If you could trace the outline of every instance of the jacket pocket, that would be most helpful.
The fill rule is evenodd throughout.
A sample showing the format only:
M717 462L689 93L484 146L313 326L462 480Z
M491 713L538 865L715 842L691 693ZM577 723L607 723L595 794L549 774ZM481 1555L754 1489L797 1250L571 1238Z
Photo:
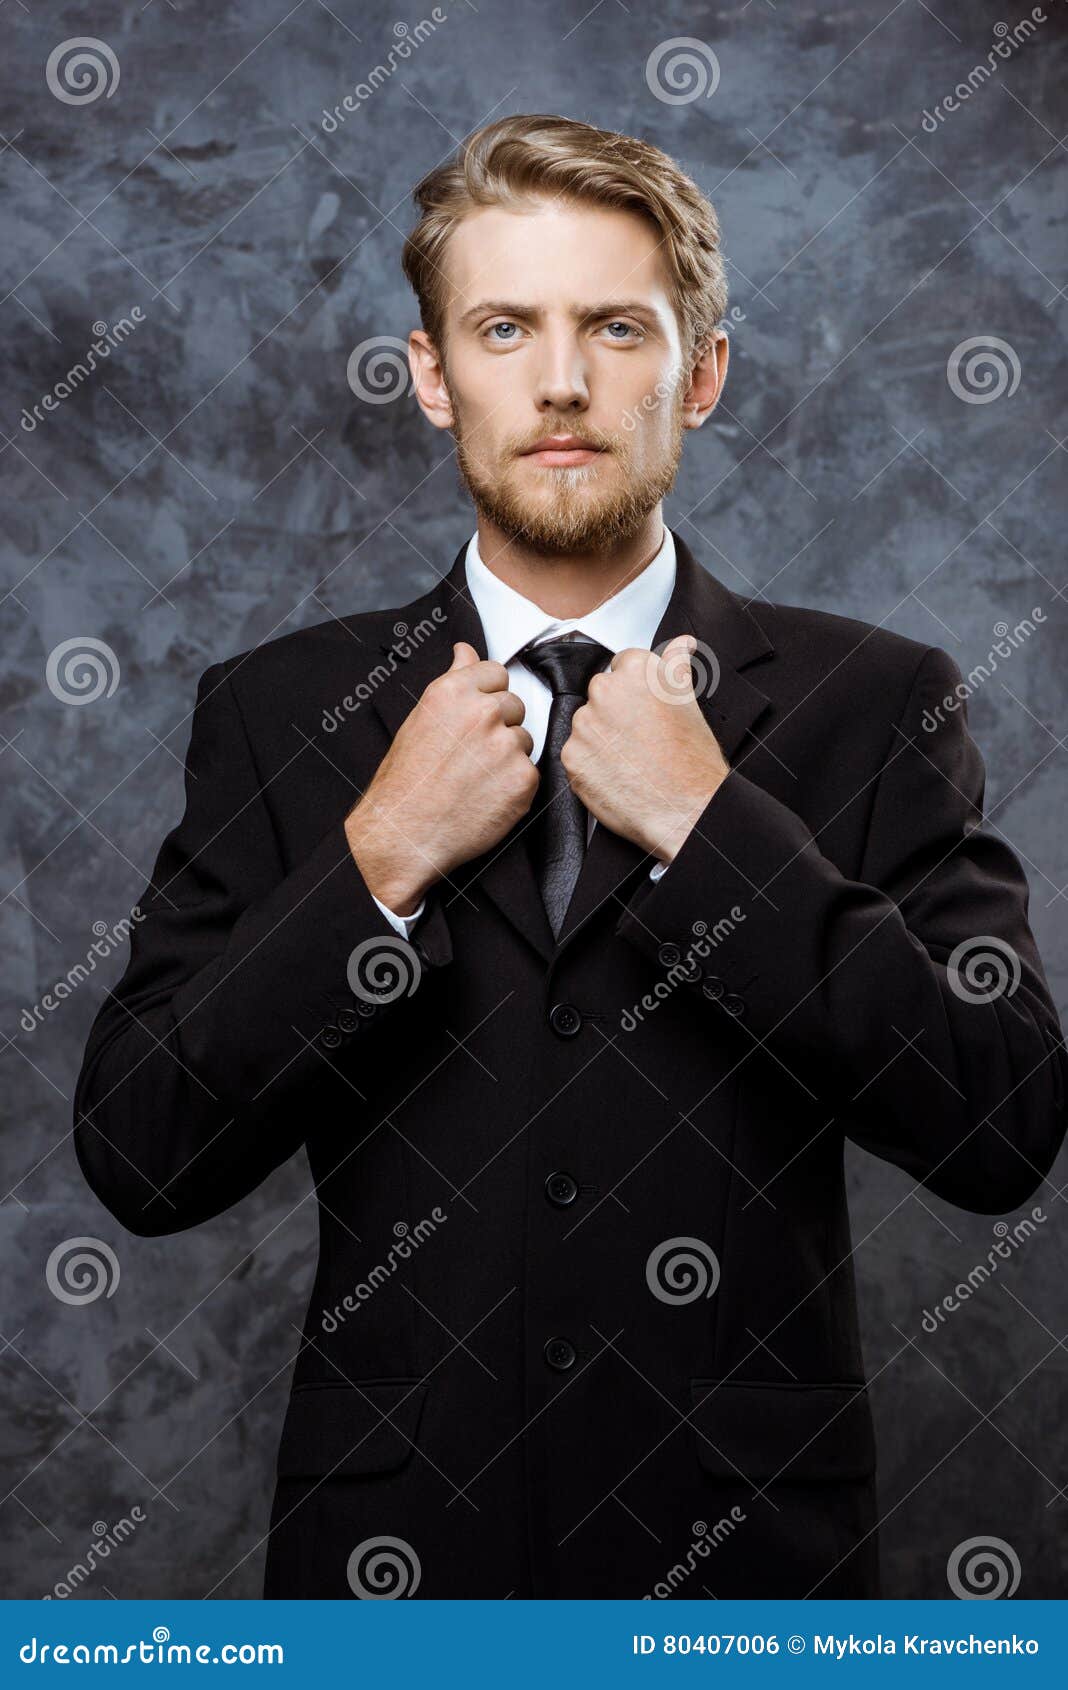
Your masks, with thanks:
M277 1461L277 1477L344 1478L398 1470L411 1456L428 1386L414 1379L360 1381L342 1384L311 1382L294 1386L283 1426Z
M774 1479L789 1483L817 1483L870 1478L876 1468L876 1449L869 1397L864 1383L799 1383L757 1382L704 1378L691 1380L691 1425L701 1468L722 1479L763 1484Z

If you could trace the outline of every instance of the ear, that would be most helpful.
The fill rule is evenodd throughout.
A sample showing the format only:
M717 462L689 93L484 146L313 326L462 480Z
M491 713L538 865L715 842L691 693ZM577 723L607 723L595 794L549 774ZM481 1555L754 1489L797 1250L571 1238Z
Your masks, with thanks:
M683 399L683 428L699 428L718 402L726 377L729 358L729 340L725 330L717 329L710 332L699 345L696 352L689 385Z
M453 410L445 382L443 367L434 343L421 328L410 333L408 343L409 361L416 399L425 416L437 428L448 429L453 426Z

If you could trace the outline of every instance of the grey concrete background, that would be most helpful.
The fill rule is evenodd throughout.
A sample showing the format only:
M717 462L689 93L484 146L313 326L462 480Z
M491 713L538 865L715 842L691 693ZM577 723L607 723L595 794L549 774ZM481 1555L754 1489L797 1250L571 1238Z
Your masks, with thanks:
M1025 13L969 0L638 7L445 0L444 17L333 134L320 120L403 39L395 10L334 0L27 7L3 7L2 493L3 948L2 1465L4 1595L42 1597L136 1508L135 1531L78 1588L84 1598L258 1596L276 1440L316 1243L303 1157L226 1216L186 1236L148 1241L125 1237L82 1184L69 1138L71 1094L91 1016L123 962L120 949L28 1032L24 1015L132 908L181 804L181 767L198 673L224 655L329 615L412 598L446 567L473 524L446 446L402 390L382 404L356 398L345 374L358 344L405 336L416 319L397 267L413 181L482 120L508 112L554 110L649 137L675 154L713 197L723 219L735 317L730 387L713 424L689 441L668 518L729 586L856 615L950 649L965 674L1036 605L1048 620L971 698L970 724L987 757L991 814L1029 867L1033 921L1062 1013L1068 1010L1065 601L1065 7L1047 0L1047 19L941 122L934 109ZM923 1332L922 1313L988 1255L994 1223L910 1196L905 1176L858 1153L850 1160L857 1261L880 1441L888 1595L947 1595L947 1558L967 1538L1002 1538L1021 1564L1020 1597L1068 1594L1064 1200L1051 1185L1039 1198L1047 1221L936 1335ZM71 1305L49 1290L45 1267L55 1246L85 1235L111 1246L122 1273L111 1294ZM46 681L49 654L86 636L107 644L120 673L110 697L66 703ZM72 105L48 85L52 49L83 34L104 41L120 67L118 85ZM695 37L717 56L719 85L672 104L649 87L648 57L672 37ZM144 319L78 389L29 430L21 419L89 349L97 322L112 326L137 306ZM954 347L993 335L1009 388L957 396L946 374Z

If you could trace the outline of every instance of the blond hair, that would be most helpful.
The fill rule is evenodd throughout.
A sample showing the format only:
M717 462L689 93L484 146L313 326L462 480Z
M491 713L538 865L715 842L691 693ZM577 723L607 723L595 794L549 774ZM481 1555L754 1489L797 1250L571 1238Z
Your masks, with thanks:
M726 314L727 286L716 211L689 176L662 150L644 141L560 116L536 114L506 117L477 130L463 142L457 153L426 175L412 192L422 216L405 241L402 257L403 270L417 298L423 328L442 357L448 288L444 262L445 248L460 219L477 207L493 205L519 209L533 198L547 196L634 212L645 217L656 232L669 274L672 301L679 320L685 359L690 363Z

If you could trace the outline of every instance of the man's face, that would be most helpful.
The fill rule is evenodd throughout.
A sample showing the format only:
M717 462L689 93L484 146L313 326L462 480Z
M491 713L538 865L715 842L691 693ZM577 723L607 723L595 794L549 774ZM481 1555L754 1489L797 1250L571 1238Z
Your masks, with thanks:
M541 199L522 212L483 207L464 218L450 238L445 261L449 280L444 377L461 475L477 508L511 538L544 555L605 550L632 536L673 484L681 452L683 399L688 375L656 231L637 213ZM586 450L532 450L540 440L586 442Z

